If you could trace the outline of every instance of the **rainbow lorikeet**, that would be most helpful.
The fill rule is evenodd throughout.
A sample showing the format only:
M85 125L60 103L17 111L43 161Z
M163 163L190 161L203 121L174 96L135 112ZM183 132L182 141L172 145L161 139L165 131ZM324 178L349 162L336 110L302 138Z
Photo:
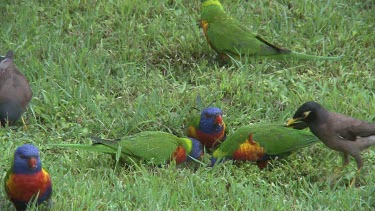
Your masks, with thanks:
M93 151L110 154L114 156L119 153L121 162L130 164L144 162L151 162L157 165L168 163L173 160L178 164L194 159L199 159L203 154L202 145L198 141L192 138L181 138L169 133L157 131L145 131L134 135L126 137L120 140L106 140L98 138L92 138L93 145L77 144L49 144L52 146L65 147Z
M250 56L263 57L275 59L287 59L292 58L300 60L336 60L341 58L339 57L325 57L309 55L293 52L291 50L279 48L265 40L258 35L255 34L238 21L228 15L224 10L219 0L201 0L201 26L209 45L218 53L221 58L225 60L229 57L237 58L243 56Z
M260 169L266 167L269 160L276 158L284 158L301 148L309 146L319 141L311 132L304 130L299 130L287 127L277 124L255 124L243 127L237 130L226 139L213 153L212 163L213 165L219 160L231 159L238 161L256 161Z
M206 148L213 148L219 145L223 141L225 140L227 131L226 130L226 126L223 120L222 115L223 114L222 110L216 107L209 107L204 109L203 109L199 115L192 118L189 124L187 132L188 137L192 137L196 139L202 143Z
M28 203L33 201L37 196L37 206L45 201L49 201L52 193L52 187L51 178L47 171L42 168L42 164L39 155L39 150L35 146L28 144L24 144L16 149L14 155L14 159L11 167L8 171L4 180L4 184L5 190L10 200L14 205L18 211L27 209Z
M2 126L6 125L7 123L11 125L18 120L23 112L24 112L32 97L32 92L28 82L24 75L18 70L14 63L13 58L13 51L8 51L5 57L0 57L0 122Z

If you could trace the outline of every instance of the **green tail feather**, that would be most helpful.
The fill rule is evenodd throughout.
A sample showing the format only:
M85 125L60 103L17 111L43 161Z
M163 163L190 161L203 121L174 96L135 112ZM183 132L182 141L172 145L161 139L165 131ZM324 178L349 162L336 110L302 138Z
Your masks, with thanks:
M84 150L95 152L105 153L110 154L116 154L116 150L110 148L104 145L98 144L91 145L79 144L49 144L46 146L58 147L75 149Z
M278 59L295 59L305 61L330 61L339 60L343 58L341 57L328 57L311 55L300 53L295 52L291 52L289 53L278 54L272 55L268 55L260 56L258 57L262 57L274 59L280 60Z
M93 145L101 145L99 144L107 145L107 147L110 147L117 148L119 143L118 142L122 139L112 140L103 139L96 137L90 137L90 138L92 141Z

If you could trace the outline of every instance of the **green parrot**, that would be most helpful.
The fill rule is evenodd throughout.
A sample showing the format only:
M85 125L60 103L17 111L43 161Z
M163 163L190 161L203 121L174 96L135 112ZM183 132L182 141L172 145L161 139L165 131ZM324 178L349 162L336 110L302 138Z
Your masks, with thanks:
M269 160L276 158L284 158L296 151L304 147L306 147L316 143L319 141L310 131L294 129L283 125L269 123L271 124L255 124L243 127L237 130L232 134L228 136L226 140L213 152L212 165L214 165L217 161L221 161L226 159L230 159L238 161L256 161L260 169L266 167Z
M200 142L192 138L180 138L172 134L158 131L145 131L134 135L126 137L120 140L108 140L92 137L93 145L77 144L49 144L49 146L65 147L92 151L109 154L115 156L119 154L119 161L123 163L132 164L137 164L143 162L151 162L157 165L169 163L171 160L175 160L176 164L177 164L194 159L198 159L202 156L203 152L202 146Z
M316 56L293 52L290 50L280 48L270 43L258 35L255 34L238 21L229 16L224 10L219 0L201 0L201 18L200 23L209 45L218 53L220 58L227 61L229 57L236 58L243 56L247 56L262 57L276 59L288 59L292 58L300 60L337 60L342 57L328 57Z

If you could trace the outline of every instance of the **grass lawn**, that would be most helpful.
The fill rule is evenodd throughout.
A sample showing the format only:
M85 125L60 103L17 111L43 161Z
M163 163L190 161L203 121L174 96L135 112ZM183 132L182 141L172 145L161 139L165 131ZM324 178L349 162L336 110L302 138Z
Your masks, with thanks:
M331 110L375 123L375 21L373 0L347 0L325 1L303 0L287 1L283 0L221 1L227 12L272 43L298 52L326 56L345 56L341 61L327 62L307 62L246 59L229 65L220 65L214 52L208 45L197 23L200 17L200 1L164 0L145 1L81 0L42 1L32 0L2 0L0 4L1 17L0 34L0 53L5 54L8 49L15 49L15 63L30 81L34 96L25 115L27 130L20 124L14 129L0 128L0 144L2 152L0 156L0 177L4 178L15 149L24 143L32 143L40 148L43 165L52 175L54 193L52 210L239 210L373 210L375 206L375 147L361 153L366 164L353 189L347 187L356 170L354 158L335 180L330 179L335 168L341 166L341 155L320 143L301 150L285 160L273 162L271 167L261 171L252 163L237 165L229 162L214 168L208 168L202 164L161 168L115 166L108 155L72 150L44 147L50 143L90 143L89 136L93 135L105 138L119 138L146 130L166 131L184 137L188 117L198 111L193 109L196 95L200 94L205 102L223 108L225 120L232 130L251 123L264 122L284 123L304 101L314 100ZM12 204L6 199L4 189L0 190L0 210L13 210ZM207 155L202 162L210 163Z

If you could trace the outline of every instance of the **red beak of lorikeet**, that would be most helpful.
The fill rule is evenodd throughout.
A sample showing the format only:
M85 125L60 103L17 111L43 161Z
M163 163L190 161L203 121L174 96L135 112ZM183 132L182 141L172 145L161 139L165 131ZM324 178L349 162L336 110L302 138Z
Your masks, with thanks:
M219 124L217 125L221 126L223 125L223 120L221 115L217 115L215 119L215 124Z
M33 157L32 157L28 159L28 165L30 169L36 169L37 167L37 159Z

